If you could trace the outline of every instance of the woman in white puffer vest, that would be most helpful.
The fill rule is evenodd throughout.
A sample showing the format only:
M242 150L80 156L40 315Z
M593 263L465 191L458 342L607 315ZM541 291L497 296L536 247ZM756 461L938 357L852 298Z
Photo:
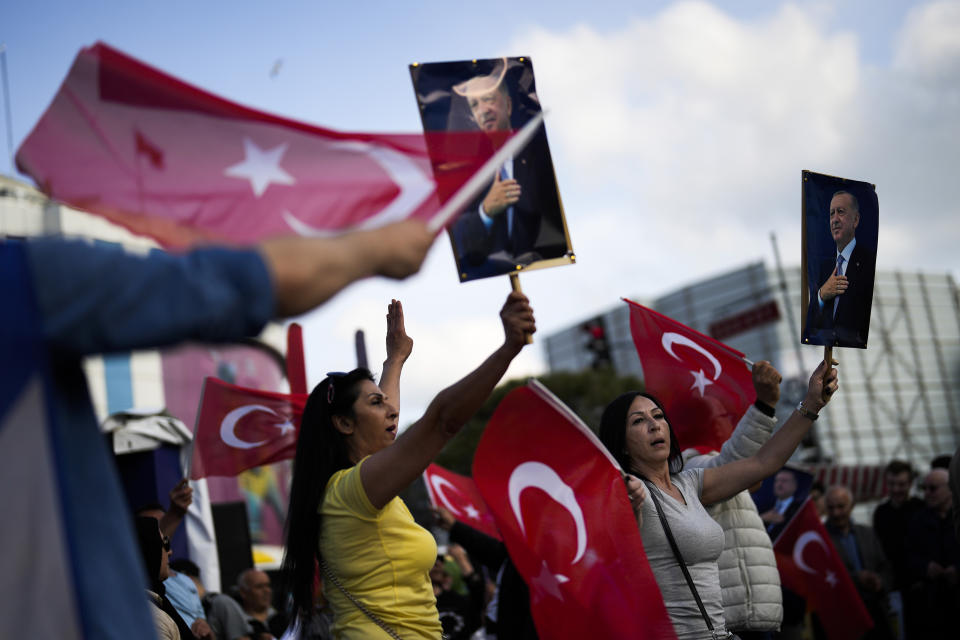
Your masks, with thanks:
M718 561L722 598L726 628L746 640L780 628L783 612L780 578L771 542L755 505L748 492L744 491L727 500L708 507L707 511L724 530L724 547ZM752 456L771 436L775 425L774 408L779 398L779 387L757 389L757 402L749 408L719 452L701 454L694 448L683 452L685 468L720 466L735 460Z

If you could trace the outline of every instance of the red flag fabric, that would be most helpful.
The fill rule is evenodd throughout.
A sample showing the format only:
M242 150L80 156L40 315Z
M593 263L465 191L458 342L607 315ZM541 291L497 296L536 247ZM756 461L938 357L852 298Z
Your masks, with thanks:
M206 377L204 384L194 437L194 446L190 474L193 479L211 476L236 476L242 471L253 467L293 458L295 454L300 422L307 398L307 394L285 394L262 391L232 385L216 378Z
M643 371L646 390L658 398L664 406L682 448L696 447L703 451L719 450L749 406L756 399L751 372L744 364L742 353L653 310L625 299L629 306L631 331Z
M472 479L455 473L435 464L431 464L424 472L424 481L433 507L443 507L449 510L456 519L471 527L497 539L501 539L493 517L483 500L481 495Z
M784 529L773 545L783 586L804 597L810 610L816 612L830 640L845 640L859 638L873 626L873 622L860 597L853 582L819 518L813 503L809 498Z
M476 451L473 466L473 477L496 522L511 558L529 586L532 612L540 637L553 639L576 638L663 639L676 637L646 557L620 470L589 428L537 381L532 382L511 392L503 399L487 426Z
M353 228L369 228L408 218L429 219L441 208L437 179L446 197L473 175L493 149L482 132L436 133L431 145L434 164L454 167L435 178L423 134L398 135L337 132L259 112L210 94L140 62L100 42L80 52L52 103L17 152L17 165L51 197L101 215L138 233L148 235L167 247L185 246L206 239L247 244L277 234L327 235Z

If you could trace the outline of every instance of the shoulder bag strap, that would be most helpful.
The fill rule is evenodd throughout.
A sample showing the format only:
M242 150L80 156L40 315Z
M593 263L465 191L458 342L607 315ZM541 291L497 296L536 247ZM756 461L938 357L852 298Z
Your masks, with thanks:
M332 571L323 559L318 555L318 561L324 576L328 579L355 605L375 624L390 636L394 640L403 640L397 632L371 611L345 588L337 576Z
M650 482L645 480L647 486L650 494L653 499L657 514L664 530L666 537L677 560L688 585L693 595L703 617L709 631L713 634L714 628L710 619L707 613L678 547L673 536L657 495L661 491Z

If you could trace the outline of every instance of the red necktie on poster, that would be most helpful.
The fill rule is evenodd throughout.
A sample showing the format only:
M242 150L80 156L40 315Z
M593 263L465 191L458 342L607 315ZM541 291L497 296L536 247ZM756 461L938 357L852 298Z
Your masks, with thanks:
M775 541L774 549L783 586L804 597L811 611L816 612L830 640L841 640L860 637L873 626L873 622L860 597L843 563L820 520L812 501L808 499Z
M431 502L434 507L444 507L460 522L493 538L501 539L492 515L484 502L475 484L471 478L455 473L435 464L430 464L424 472L423 476Z
M646 556L620 471L590 429L538 382L534 381L509 393L502 401L487 426L474 456L473 477L494 517L513 562L529 586L532 612L540 638L584 638L660 639L676 638Z
M356 228L371 228L408 218L430 220L441 208L441 202L467 182L494 151L483 133L436 133L431 140L435 165L446 167L435 179L423 134L399 135L337 132L256 111L205 92L100 43L81 50L53 101L17 152L17 165L50 196L78 208L96 213L137 233L149 235L166 247L186 246L206 239L246 244L275 235L325 236Z
M749 406L756 398L751 371L745 366L742 353L646 307L625 299L629 306L631 331L643 371L646 390L658 398L664 406L682 448L695 447L703 451L719 450Z
M288 459L292 459L295 455L300 422L307 398L306 394L286 394L261 391L232 385L209 376L204 383L194 436L194 446L189 477L193 479L211 476L235 476L247 469Z

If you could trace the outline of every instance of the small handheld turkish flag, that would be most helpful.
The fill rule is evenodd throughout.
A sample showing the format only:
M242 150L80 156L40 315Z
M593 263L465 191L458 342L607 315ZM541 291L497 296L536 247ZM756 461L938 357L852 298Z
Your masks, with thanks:
M745 366L742 353L653 310L625 299L629 306L631 331L643 371L646 390L656 396L665 407L682 448L696 447L705 450L719 450L749 406L756 398L750 370Z
M860 637L873 626L873 622L860 597L853 582L819 518L813 503L808 499L776 540L774 549L783 586L804 597L807 601L809 609L817 613L824 628L831 640L842 640Z
M249 468L293 458L295 454L300 422L307 398L307 394L285 394L260 391L231 385L216 378L206 377L204 384L194 436L194 448L189 476L194 479L211 476L234 476Z
M620 469L587 426L545 388L535 381L513 391L503 399L487 426L474 456L473 477L493 515L513 562L529 586L532 612L540 638L573 638L667 639L676 637L646 557Z
M496 527L493 516L483 501L481 495L472 479L450 471L436 464L431 464L424 472L424 479L432 505L436 507L445 507L459 521L496 539L500 539L500 534Z

